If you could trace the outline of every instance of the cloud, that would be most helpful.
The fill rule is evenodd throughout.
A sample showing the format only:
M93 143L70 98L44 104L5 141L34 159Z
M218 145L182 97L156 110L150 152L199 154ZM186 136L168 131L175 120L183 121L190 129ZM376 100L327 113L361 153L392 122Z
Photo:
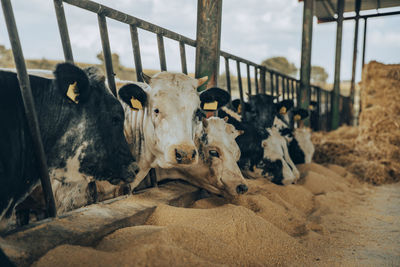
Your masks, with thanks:
M299 67L300 59L303 4L293 0L247 0L227 0L223 2L221 48L225 51L258 63L270 56L285 56ZM27 58L40 58L63 59L63 54L54 10L53 1L37 0L24 1L12 0L24 53ZM194 39L196 34L197 0L94 0L100 3L132 15ZM101 51L101 46L96 14L85 11L68 4L64 4L75 60L97 63L96 54ZM400 36L398 29L400 18L390 17L368 20L367 60L377 59L383 62L400 62L399 44ZM312 64L324 66L328 71L330 78L333 77L336 29L334 22L330 24L314 24ZM112 51L118 53L124 66L133 66L133 58L128 25L107 19ZM139 30L139 35L143 64L145 68L160 68L156 38L154 34ZM342 68L344 77L348 77L351 64L353 23L345 23ZM178 43L165 39L165 43L168 69L180 70L180 61ZM0 11L0 43L9 45L7 33L4 26L4 19ZM194 48L186 47L189 71L194 71ZM360 23L360 32L364 28Z

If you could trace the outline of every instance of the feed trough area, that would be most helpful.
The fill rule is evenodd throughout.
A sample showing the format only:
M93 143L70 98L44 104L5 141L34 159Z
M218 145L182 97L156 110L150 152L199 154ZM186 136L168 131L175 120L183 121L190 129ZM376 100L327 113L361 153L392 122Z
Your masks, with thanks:
M220 0L172 1L167 5L158 1L130 1L51 0L36 5L12 0L1 0L3 14L0 18L5 30L0 37L0 266L400 266L400 63L400 58L389 37L398 35L396 15L400 14L398 1L357 0L254 2L236 4ZM389 36L385 45L375 40L382 30ZM352 44L346 42L347 26L354 30ZM328 33L334 37L335 49L330 52ZM352 64L346 65L343 55L351 54ZM326 57L328 52L335 59L330 66ZM357 41L363 34L362 47Z

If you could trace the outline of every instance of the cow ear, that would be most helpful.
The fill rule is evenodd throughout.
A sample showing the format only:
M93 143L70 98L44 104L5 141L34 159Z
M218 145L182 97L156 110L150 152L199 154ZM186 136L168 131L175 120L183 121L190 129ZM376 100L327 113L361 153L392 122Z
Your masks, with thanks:
M295 121L303 120L304 119L308 117L308 115L309 115L307 110L302 108L300 108L296 110L293 113L293 117Z
M147 75L143 72L141 72L141 76L143 80L146 84L150 84L151 80L151 76Z
M230 94L226 91L222 89L215 87L209 89L204 91L200 94L201 106L202 109L208 111L214 111L224 106L229 102L230 98Z
M134 110L138 110L143 109L144 105L145 107L147 103L147 96L146 92L138 85L136 84L127 84L125 85L119 89L118 94L121 100L125 102L130 108Z
M293 106L294 105L293 100L284 100L276 104L277 110L277 112L283 115L287 113Z
M86 101L89 97L90 93L89 85L89 81L88 77L84 71L78 67L72 64L68 63L61 63L63 64L58 64L54 72L55 80L58 90L60 90L63 95L76 104L82 103Z
M231 102L232 108L235 112L239 112L238 111L240 103L240 99L236 99Z

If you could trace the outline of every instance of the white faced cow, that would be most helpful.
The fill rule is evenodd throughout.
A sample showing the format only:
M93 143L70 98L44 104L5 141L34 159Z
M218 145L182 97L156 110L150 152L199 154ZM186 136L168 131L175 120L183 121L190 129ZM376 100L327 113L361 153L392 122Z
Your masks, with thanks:
M195 141L200 157L198 163L194 166L183 167L168 169L157 168L157 176L158 180L169 179L180 179L185 180L192 184L205 189L212 193L218 194L230 198L247 192L248 188L237 163L240 157L240 150L235 139L241 133L235 129L233 125L229 124L224 120L216 117L212 117L207 119L203 119L203 123L197 128Z
M198 152L194 142L195 128L199 122L198 114L200 106L200 100L197 88L204 83L207 77L198 80L181 73L161 72L151 77L144 75L145 83L127 84L120 88L118 93L124 107L125 115L125 135L134 156L139 159L140 171L131 185L132 189L138 186L150 169L155 167L168 168L196 164L198 160ZM217 88L212 88L202 93L212 102L217 101L218 106L223 105L229 101L224 90Z
M264 156L258 167L263 169L263 175L268 174L272 176L272 182L279 185L286 185L294 183L299 179L300 175L298 170L292 160L289 154L287 143L284 137L283 138L276 127L272 127L266 130L269 134L268 138L262 141L262 146L264 149Z

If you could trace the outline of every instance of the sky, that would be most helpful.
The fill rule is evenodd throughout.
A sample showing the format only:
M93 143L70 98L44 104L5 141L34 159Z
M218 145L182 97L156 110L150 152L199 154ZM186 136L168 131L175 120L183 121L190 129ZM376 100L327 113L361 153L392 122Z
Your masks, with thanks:
M221 50L258 63L269 57L284 56L298 67L300 67L303 4L296 0L249 0L245 1L235 0L223 0ZM25 58L42 58L62 60L63 54L52 0L11 0L13 7ZM197 0L97 0L97 2L158 25L193 39L196 37ZM101 51L101 44L96 14L91 13L69 5L64 4L74 58L77 62L100 63L95 55ZM375 60L385 63L400 63L400 15L368 19L366 61ZM329 75L328 82L333 82L336 29L336 23L317 24L314 20L312 51L312 64L324 67ZM119 53L123 66L134 67L129 29L127 25L108 19L108 28L112 52ZM147 69L159 69L159 62L156 35L139 29L139 36L143 67ZM341 75L341 80L351 80L351 75L354 26L354 21L344 21ZM180 71L179 47L177 42L165 38L167 64L168 70ZM10 47L2 11L0 17L0 43ZM359 54L357 68L357 81L361 76L361 62L363 21L360 21L359 40ZM189 73L194 71L195 48L186 47ZM234 75L235 64L231 61L231 71ZM220 72L224 72L224 64L220 64Z

